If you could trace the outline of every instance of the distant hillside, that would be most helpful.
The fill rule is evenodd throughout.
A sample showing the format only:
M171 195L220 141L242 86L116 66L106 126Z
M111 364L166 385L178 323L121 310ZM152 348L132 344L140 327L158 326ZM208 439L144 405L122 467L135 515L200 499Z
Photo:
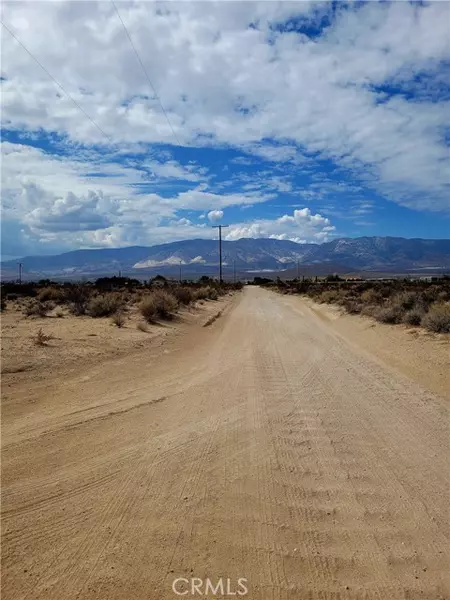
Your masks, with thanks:
M298 244L293 241L262 238L258 239L247 238L223 242L223 259L225 270L229 270L235 265L239 274L292 269L298 264L307 266L322 265L321 272L339 265L339 270L399 271L437 269L450 270L450 240L434 240L385 237L363 237L359 238L344 238L321 244ZM176 273L181 263L184 274L213 274L219 260L217 240L195 239L148 247L137 246L114 249L79 250L54 256L30 256L20 259L24 266L24 275L30 277L92 277L120 272L138 276L144 276L162 272ZM2 277L10 277L17 273L17 260L1 262Z

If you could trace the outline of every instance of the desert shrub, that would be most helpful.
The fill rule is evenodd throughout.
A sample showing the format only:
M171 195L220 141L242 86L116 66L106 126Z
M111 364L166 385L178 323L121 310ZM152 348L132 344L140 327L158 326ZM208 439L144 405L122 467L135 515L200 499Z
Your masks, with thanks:
M336 290L326 290L321 293L320 294L317 299L319 303L326 303L328 304L333 303L337 301L339 297L338 291Z
M363 308L363 304L357 300L353 298L349 298L343 302L343 306L348 313L353 314L360 314Z
M78 316L86 314L88 303L91 297L92 293L91 289L84 285L75 285L68 288L65 295L66 299L69 303L69 310L73 315Z
M169 319L172 317L172 313L177 310L178 304L177 300L173 294L169 292L162 289L153 291L153 295L156 303L158 316L164 319Z
M392 297L391 302L393 306L397 306L405 310L409 310L413 308L417 300L418 296L416 292L402 292L396 294Z
M191 288L184 286L175 286L171 291L174 296L179 304L189 305L193 301L195 296L194 292Z
M89 315L94 318L107 317L112 315L122 309L124 304L122 298L119 294L110 293L93 297L89 300L87 308Z
M374 318L374 313L378 310L379 306L375 305L367 305L363 304L361 310L361 315Z
M203 286L195 290L194 296L196 300L204 300L208 299L209 293L209 287Z
M125 318L122 312L118 310L112 317L112 323L118 327L118 328L122 328L125 324Z
M33 338L33 340L35 344L40 346L44 346L48 343L47 342L54 338L52 336L44 333L42 329L41 327Z
M423 308L419 306L415 306L406 312L403 316L403 323L410 325L414 325L416 326L420 325L423 318L425 314L425 312Z
M156 289L145 297L140 306L140 312L147 322L153 322L156 318L171 319L174 311L178 308L178 304L177 300L173 294L163 289Z
M149 323L153 322L157 318L158 314L157 305L153 294L148 294L142 301L140 305L140 311L145 320Z
M0 298L0 311L3 312L6 308L6 300L3 294L2 294Z
M63 301L65 297L64 293L62 290L55 287L45 287L38 291L37 297L39 301L44 302L49 301L53 301L57 303Z
M392 324L396 324L402 322L403 313L402 309L397 305L387 305L374 308L372 315L378 321L383 323Z
M432 305L431 304L429 311L423 317L421 321L422 326L426 328L427 330L440 333L450 333L450 303L437 303Z
M219 294L217 289L213 287L209 287L208 290L208 299L213 300L218 300Z
M371 288L366 290L361 294L361 301L365 304L370 304L374 305L377 304L381 304L383 300L383 297L381 293L375 289Z
M24 314L29 317L45 317L52 308L48 303L44 303L34 299L31 299L24 307Z

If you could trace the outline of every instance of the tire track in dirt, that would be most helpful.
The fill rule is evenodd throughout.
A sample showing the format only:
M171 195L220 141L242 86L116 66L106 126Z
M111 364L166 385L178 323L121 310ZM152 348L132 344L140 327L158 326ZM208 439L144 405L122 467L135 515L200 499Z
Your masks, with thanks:
M230 311L199 334L193 347L184 346L165 357L148 373L145 356L121 360L121 378L107 366L96 368L97 378L80 385L80 378L52 388L45 410L32 421L37 409L20 407L16 421L6 424L8 445L3 452L3 594L11 600L173 600L172 580L179 577L247 579L252 600L450 600L449 585L445 575L448 543L448 406L438 397L349 345L299 301L294 311L292 300L255 288L246 290ZM75 399L61 404L58 389Z

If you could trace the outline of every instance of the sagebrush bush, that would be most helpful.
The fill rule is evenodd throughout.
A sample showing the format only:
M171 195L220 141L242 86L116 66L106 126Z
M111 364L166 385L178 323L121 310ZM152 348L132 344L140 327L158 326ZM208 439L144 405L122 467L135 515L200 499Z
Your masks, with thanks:
M45 317L52 307L49 303L44 303L34 299L27 302L24 308L24 312L26 316L41 317Z
M416 326L420 325L423 318L425 314L425 312L423 308L419 306L415 306L406 312L403 316L403 323Z
M336 290L324 290L318 297L318 302L322 303L326 303L328 304L336 302L340 297L338 291Z
M157 319L158 314L157 305L153 294L148 294L141 302L139 310L146 321L150 323Z
M90 316L94 318L107 317L112 315L123 309L124 303L122 297L118 294L111 293L92 297L88 303L87 310Z
M213 300L218 300L219 294L217 289L213 287L209 287L208 290L208 299Z
M396 294L391 298L391 302L392 306L397 306L401 309L408 310L413 308L417 300L417 293L413 292L402 292Z
M380 291L375 290L374 287L366 290L361 294L360 298L362 303L375 305L376 304L381 304L383 300L383 296Z
M157 306L158 316L164 319L169 319L172 317L172 313L175 312L178 307L178 302L173 294L165 290L155 290L153 294Z
M171 292L177 300L179 304L189 305L193 301L195 297L194 290L188 287L184 286L177 286L173 288L172 287Z
M49 301L53 301L57 303L64 301L65 297L64 291L55 287L45 287L38 291L37 297L39 301L44 302Z
M147 322L153 322L156 318L167 319L171 319L178 306L178 302L173 294L165 290L159 289L160 290L155 290L147 295L143 300L140 306L140 312Z
M80 316L86 314L88 303L92 295L92 290L86 286L80 285L70 286L66 292L65 295L67 302L69 302L69 309L71 313L76 316Z
M362 310L364 305L359 301L353 298L349 298L343 301L343 306L346 311L351 314L357 314L361 313Z
M428 331L442 333L450 333L450 303L446 303L438 303L431 305L429 311L423 317L421 323Z
M209 288L205 286L203 286L195 290L194 294L194 298L197 300L204 300L208 299L209 292Z
M373 316L377 321L388 324L397 324L401 322L404 313L400 307L396 305L387 305L385 306L376 307L373 311Z

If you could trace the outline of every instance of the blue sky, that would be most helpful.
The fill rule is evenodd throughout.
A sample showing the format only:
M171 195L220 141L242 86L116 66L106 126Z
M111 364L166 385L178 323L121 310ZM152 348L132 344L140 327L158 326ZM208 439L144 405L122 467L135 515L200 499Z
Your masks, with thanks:
M153 91L140 66L112 3L106 2L5 2L2 21L46 69L46 73L8 32L2 29L2 257L52 253L80 248L155 244L188 238L216 236L211 224L227 223L226 238L267 237L319 243L343 236L384 235L411 237L448 237L450 221L449 180L450 4L446 2L417 3L201 2L117 2L117 7L150 78Z

